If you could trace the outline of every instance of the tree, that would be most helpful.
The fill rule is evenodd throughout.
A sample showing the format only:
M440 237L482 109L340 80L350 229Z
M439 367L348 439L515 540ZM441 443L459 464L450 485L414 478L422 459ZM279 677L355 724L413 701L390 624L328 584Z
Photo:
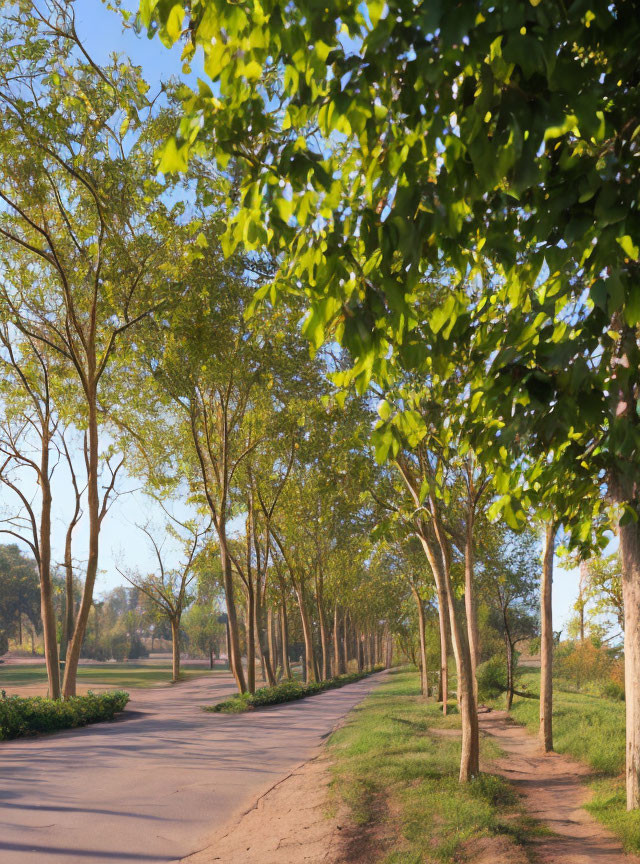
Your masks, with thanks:
M516 669L516 647L520 641L537 636L539 625L539 618L536 607L539 584L539 558L538 551L539 541L536 531L529 529L519 535L501 525L484 525L480 535L481 581L484 595L493 613L489 620L503 639L505 650L506 684L506 708L510 711L514 693Z
M158 538L158 532L147 526L138 526L149 540L158 564L158 571L144 575L132 570L118 569L122 576L136 589L146 595L168 621L171 628L172 650L172 681L177 682L180 677L180 631L182 615L193 599L188 590L196 576L195 564L199 553L206 542L210 526L203 527L193 521L183 522L171 516L164 529L165 536L177 541L182 548L181 559L176 566L169 568L165 562L166 554L163 554L164 541Z
M22 646L22 624L23 616L29 620L34 628L40 629L40 597L38 569L36 563L22 552L17 545L0 545L0 631L6 639L15 638Z
M490 3L407 8L402 2L341 5L320 10L305 0L271 6L267 26L262 6L229 7L217 0L201 0L181 7L142 2L142 21L168 45L180 37L186 10L186 61L201 47L217 96L204 87L187 97L181 131L165 148L164 165L180 169L192 148L212 143L219 159L240 158L245 172L231 242L268 243L282 251L282 286L305 285L312 309L305 329L317 345L331 332L350 349L362 389L372 375L382 375L391 350L413 369L425 363L425 353L414 333L414 301L426 272L448 268L452 276L442 303L426 324L437 347L429 356L446 357L452 341L475 345L477 381L464 396L478 423L476 442L481 462L492 448L504 448L514 465L529 453L549 455L563 504L555 514L576 543L583 543L594 513L603 512L603 486L619 527L623 567L627 687L627 798L630 809L640 806L640 538L638 476L640 419L634 409L639 386L638 217L635 206L640 180L636 159L638 102L635 58L629 48L639 24L632 4L597 0L588 7L523 3L498 10ZM272 68L282 69L277 96L259 82ZM482 280L482 300L471 303L466 280ZM504 493L503 509L516 495L513 487ZM321 139L311 144L310 129Z
M174 232L173 211L181 206L164 202L165 191L153 168L154 147L166 129L166 114L156 113L138 69L121 57L100 69L77 38L73 4L49 0L40 7L28 2L3 5L2 42L13 46L0 62L0 144L4 156L0 168L0 197L3 202L0 227L6 274L1 297L14 328L42 350L57 354L73 373L67 383L75 392L74 420L86 428L87 512L89 527L89 550L82 598L68 650L63 687L64 696L74 695L76 671L97 575L100 531L116 481L117 467L111 470L100 452L100 430L115 395L107 380L116 356L124 354L123 337L158 307L170 286L178 256L171 241Z

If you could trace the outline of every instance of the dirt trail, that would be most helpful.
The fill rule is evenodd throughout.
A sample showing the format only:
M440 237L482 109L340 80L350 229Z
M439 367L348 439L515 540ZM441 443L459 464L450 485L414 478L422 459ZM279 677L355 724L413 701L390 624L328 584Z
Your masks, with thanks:
M625 855L618 840L590 816L583 806L589 799L590 793L583 782L590 772L588 767L557 753L543 755L536 740L523 728L512 723L505 711L494 711L480 715L480 729L491 736L507 755L487 767L506 778L524 797L528 814L550 828L555 836L541 837L535 841L535 851L543 864L640 864L640 858L634 855Z

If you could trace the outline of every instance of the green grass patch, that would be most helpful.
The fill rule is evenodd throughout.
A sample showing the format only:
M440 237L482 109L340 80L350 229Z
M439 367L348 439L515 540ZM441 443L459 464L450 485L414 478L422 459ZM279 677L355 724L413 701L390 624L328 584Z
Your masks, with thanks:
M596 696L564 691L558 683L554 681L553 712L553 726L554 748L558 753L565 753L588 764L596 773L611 776L619 775L624 769L625 759L625 703ZM511 714L515 721L527 727L537 735L539 724L539 698L524 698L515 696ZM519 687L537 697L540 691L540 670L533 670L521 676ZM494 702L495 707L504 708L504 698Z
M0 696L0 741L41 733L48 733L114 719L115 715L124 709L129 699L129 694L122 691L98 694L93 693L74 697L64 701L38 697Z
M566 754L589 765L593 770L595 775L590 784L594 796L586 808L594 817L618 836L627 852L640 853L640 811L626 811L624 774L625 760L625 704L617 700L563 689L562 682L554 681L553 708L553 726L554 748L557 752ZM529 699L515 696L511 714L514 720L537 734L539 723L539 698ZM540 670L532 670L523 675L518 686L538 698L540 687ZM494 702L495 707L504 707L503 698Z
M148 664L127 662L90 665L79 665L77 678L79 683L89 685L105 685L113 689L128 688L147 688L167 683L171 680L172 672L171 663ZM47 682L47 677L45 665L23 664L12 664L10 665L0 665L0 688L5 687L17 688ZM184 666L179 680L187 680L213 674L220 671L220 667L210 671L208 664Z
M333 797L347 803L353 821L366 833L368 827L394 838L392 849L383 860L387 864L414 864L424 861L450 862L464 857L467 844L481 837L502 836L523 847L540 829L525 816L511 787L501 777L484 774L468 785L459 785L460 738L455 733L461 723L456 712L443 717L440 706L419 697L419 677L415 671L394 670L386 681L349 715L347 723L332 735L329 745L333 761ZM492 741L483 740L483 757L490 758L498 754Z
M204 708L205 711L220 713L241 713L263 707L297 700L359 681L373 673L365 672L345 674L322 682L309 682L307 685L296 679L286 680L275 686L259 688L252 694L248 693L238 694L226 700ZM383 670L381 666L376 668L374 672Z

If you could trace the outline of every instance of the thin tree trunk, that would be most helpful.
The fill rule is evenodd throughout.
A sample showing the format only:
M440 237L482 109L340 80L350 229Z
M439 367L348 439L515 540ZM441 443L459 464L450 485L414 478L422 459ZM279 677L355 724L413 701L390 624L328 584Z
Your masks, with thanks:
M446 598L439 589L437 590L438 602L439 633L440 639L440 673L438 691L438 701L442 703L443 716L447 714L448 706L449 690L448 685L449 681L448 674L448 639L449 633L447 608L446 603Z
M474 578L474 518L473 507L469 505L466 523L464 555L465 563L465 608L471 664L473 690L477 704L477 663L479 648L479 643Z
M545 753L553 750L552 715L552 674L553 652L552 605L553 562L555 539L557 529L554 523L550 522L546 525L544 542L542 576L540 590L541 628L541 669L540 702L540 719L539 736L540 744Z
M462 728L462 740L459 782L467 782L479 774L479 733L476 702L473 689L471 659L466 628L459 625L449 570L448 555L445 546L447 542L437 518L433 517L440 555L440 559L424 534L420 533L420 539L433 571L439 596L444 595L447 605L450 630L456 665Z
M626 793L628 810L638 809L640 805L640 529L637 522L630 520L625 524L619 526L618 533L619 537L622 569L622 582L624 605L624 625L625 698L626 708Z
M98 483L99 463L99 440L95 381L92 380L87 393L88 415L87 485L87 497L89 524L89 544L85 583L72 637L67 650L63 690L64 697L68 698L76 694L76 684L77 670L89 615L93 600L93 594L98 566L100 522Z
M341 642L341 625L339 613L339 607L336 602L334 609L334 630L333 634L334 648L334 675L338 676L346 673L346 667L344 664L344 657Z
M275 629L273 612L271 606L267 610L267 638L268 646L269 666L271 670L272 678L272 684L276 684L276 677L277 669L273 668L277 666L277 650Z
M281 605L281 636L282 662L283 674L287 679L291 679L292 677L289 658L289 646L288 631L287 608L286 601L283 590Z
M426 698L428 695L428 683L427 660L425 631L426 625L424 607L423 601L417 589L413 585L411 586L418 612L419 633L420 655L421 694Z
M226 525L221 524L218 529L221 563L223 573L225 597L227 612L227 631L229 647L229 664L236 681L239 692L244 693L247 688L242 663L240 648L239 631L231 564L227 548Z
M172 681L175 683L179 681L180 675L180 620L178 619L172 618L170 622L171 626L172 648Z
M345 610L343 614L343 628L342 637L343 659L343 664L344 672L347 674L348 670L349 650L348 645L349 632L348 621L348 612Z
M302 585L296 582L295 590L300 612L305 648L305 681L308 682L317 680L312 628L305 602Z
M249 693L255 693L255 624L254 613L255 609L254 605L253 590L249 587L249 595L247 600L246 613L246 642L247 664L247 685Z
M513 662L514 658L513 646L511 644L508 634L505 634L506 669L507 673L506 711L510 711L512 706L514 691Z
M61 694L60 685L60 677L55 612L53 604L53 590L51 578L51 511L52 501L49 477L49 441L48 432L43 430L40 471L41 501L42 501L39 534L39 564L41 607L44 649L48 681L48 692L51 699L59 699ZM48 429L48 419L46 423Z

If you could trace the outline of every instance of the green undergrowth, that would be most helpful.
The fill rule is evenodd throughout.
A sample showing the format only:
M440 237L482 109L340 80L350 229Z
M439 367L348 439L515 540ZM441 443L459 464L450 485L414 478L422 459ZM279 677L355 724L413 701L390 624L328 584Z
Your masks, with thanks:
M129 699L129 694L123 691L98 694L90 692L86 695L73 697L67 700L54 700L42 697L32 697L6 696L3 690L0 702L0 740L5 740L42 733L48 733L114 719L115 715L124 709Z
M562 689L562 683L554 681L553 708L553 728L554 748L557 752L566 754L589 765L595 772L590 784L594 796L585 809L619 837L626 851L640 853L640 811L626 811L624 775L625 755L625 706L621 701ZM516 722L526 726L532 733L537 734L539 723L539 698L524 698L515 696L511 715ZM539 697L540 683L540 670L533 670L523 675L518 685L532 696ZM495 701L494 706L503 708L503 698Z
M80 664L77 673L78 685L93 686L106 686L113 689L128 688L148 688L169 683L172 675L172 667L170 662L147 662L137 663L133 662L115 663ZM41 665L13 663L9 665L0 665L0 688L5 687L15 689L27 686L42 684L46 687L47 679L46 668L43 661ZM217 674L228 667L217 666L214 671L209 669L209 664L183 666L179 680L190 680L195 678Z
M369 860L389 864L417 864L424 861L451 862L466 859L475 840L486 837L510 842L527 850L529 838L542 830L525 816L511 787L500 777L485 773L468 785L459 785L458 778L460 753L459 716L454 710L443 718L439 704L424 701L419 695L419 676L413 671L393 670L387 680L350 714L347 723L333 734L329 743L333 764L332 798L334 807L346 804L357 830L359 853ZM492 741L483 740L483 757L492 758L498 753ZM370 849L366 849L366 835L372 834Z
M275 686L259 688L252 694L248 693L238 694L226 700L205 708L205 711L220 713L241 713L263 707L297 700L359 681L371 674L381 671L384 667L378 665L372 672L354 673L345 674L322 682L310 682L305 684L296 679L286 680Z

